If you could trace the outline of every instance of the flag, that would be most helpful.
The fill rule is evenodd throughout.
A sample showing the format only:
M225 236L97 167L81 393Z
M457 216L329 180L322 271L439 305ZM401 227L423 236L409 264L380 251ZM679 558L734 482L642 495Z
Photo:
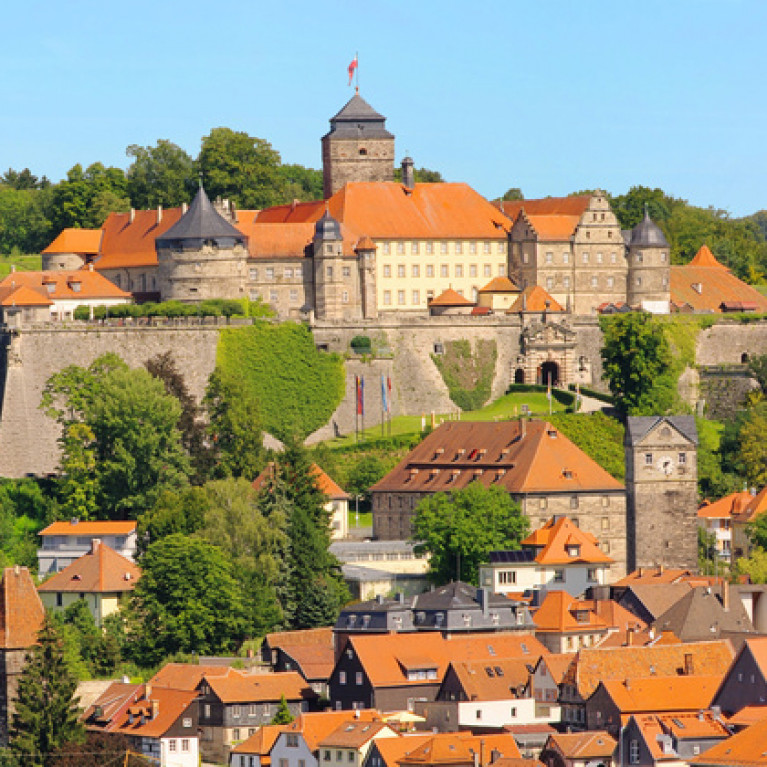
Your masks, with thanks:
M549 401L550 403L552 398L551 385L551 380L549 379L548 383L547 392L546 396Z
M351 62L348 67L348 71L349 79L348 85L351 86L353 79L355 71L358 66L358 59L356 54L354 58Z
M364 416L364 376L360 376L359 381L359 388L358 409L358 413L362 416Z
M389 411L391 411L392 403L392 388L391 377L387 375L387 400L389 408Z
M384 413L389 413L389 408L387 394L386 383L384 375L382 373L381 378L381 391L382 405L382 409Z
M360 377L355 374L355 385L356 407L356 414L359 415L361 414L362 401L361 396Z

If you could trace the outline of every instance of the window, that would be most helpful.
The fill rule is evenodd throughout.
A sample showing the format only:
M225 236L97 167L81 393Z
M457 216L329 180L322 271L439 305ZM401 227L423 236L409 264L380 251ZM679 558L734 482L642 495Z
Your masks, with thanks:
M419 305L420 303L420 291L418 290L413 290L412 293L412 304L415 305Z
M548 264L552 264L553 262L553 252L546 252L545 257L545 263Z
M351 751L351 749L348 753L348 761L349 763L353 763L354 761L354 751Z
M651 453L645 453L644 458L644 462L646 466L652 465L653 461L653 454Z
M426 245L426 253L429 254L433 254L434 250L434 247L432 242L427 242Z
M447 254L448 252L448 243L444 241L440 243L440 250L441 254Z
M181 751L184 752L189 752L190 748L189 747L190 742L189 739L182 739L181 742Z
M485 264L483 267L483 273L485 277L491 277L492 275L492 266L489 264Z
M569 264L569 252L563 252L562 257L562 262L565 264Z
M289 299L291 303L297 303L298 301L298 290L296 289L291 289L289 292Z
M205 705L204 703L204 717L206 718L210 718L211 714L211 708L210 704L206 703Z
M62 607L63 605L63 595L61 592L57 592L56 595L56 606L58 607Z
M635 739L631 739L629 745L629 764L639 764L639 742Z
M339 750L337 750L336 753L336 760L338 761L342 761L343 756L343 752Z
M347 278L351 277L351 268L349 267L343 267L342 269L342 273L343 277Z
M344 685L345 685L347 680L345 671L340 671L339 674L339 684Z
M406 276L406 270L405 265L398 265L397 270L397 274L399 278L405 278Z
M598 570L595 568L589 568L587 572L587 576L589 581L594 581L594 582L598 580Z
M510 570L503 570L498 572L498 584L516 584L516 571Z
M383 301L384 305L391 305L391 291L386 290L383 294Z
M270 291L270 303L276 303L278 300L278 295L277 291Z
M412 242L411 245L411 254L415 255L419 254L419 243L417 242Z
M486 255L491 253L491 243L489 242L484 242L483 245L483 251Z
M182 722L182 726L185 728L191 728L192 726L192 719L190 718L183 718Z
M258 269L256 268L250 268L249 271L249 279L252 280L257 280L258 278Z
M667 255L664 251L662 254L661 252L660 259L661 263L665 263L667 258Z
M288 733L286 736L286 746L291 748L298 747L298 735L294 733Z
M591 287L593 288L597 288L598 286L598 277L594 275L594 276L591 277Z
M346 304L347 303L349 302L349 295L348 291L343 291L342 294L342 303Z
M383 244L383 251L384 255L390 255L391 251L390 244L391 243L385 242Z
M235 718L239 718L241 715L241 706L239 705L233 705L232 710L232 716Z
M434 276L434 266L430 264L426 266L426 277L429 278L433 278Z
M455 253L458 254L462 254L463 252L462 243L460 242L456 242L455 245Z
M497 251L500 255L501 254L505 253L507 248L507 243L505 242L498 242L497 247Z
M565 578L565 574L563 569L556 569L554 572L553 581L556 583L560 583L564 582Z
M383 277L386 278L390 278L391 276L391 266L387 264L383 266Z
M686 464L686 453L682 452L678 454L678 463L681 464Z
M482 713L481 709L476 709L476 718L477 720L481 720L482 718Z
M331 266L327 266L326 269L326 275L328 279L332 279L333 277L333 267Z
M359 671L355 673L355 682L358 686L363 684L363 673Z
M603 262L603 254L601 253L597 253L596 256L596 260L598 264L604 263Z
M608 531L610 528L610 522L609 517L605 516L601 518L601 529L604 531Z
M440 271L441 277L445 278L449 277L449 269L448 265L444 264L440 266Z
M636 263L643 263L643 253L639 252L636 255Z
M397 293L397 300L399 305L403 305L406 303L405 292L404 290L399 290Z
M529 257L528 253L523 253L523 263L526 264L529 262Z
M291 279L293 278L293 269L290 267L286 267L284 270L284 278Z
M552 277L547 277L546 280L546 287L549 291L553 290L554 286L554 278Z
M516 718L517 714L517 708L515 707L511 707L510 710L510 715L512 718Z
M469 268L469 276L473 278L477 277L477 265L475 264L471 264Z
M570 497L570 507L571 509L575 509L579 508L579 500L578 496L575 496L575 495Z
M617 257L615 252L614 252L610 254L610 261L613 265L614 264L617 262Z
M636 287L641 287L642 285L642 281L641 277L636 277Z
M563 285L565 289L569 289L570 287L570 277L566 275L563 279Z
M612 276L608 276L607 281L607 287L609 288L613 288L614 286L614 277Z
M274 278L274 268L270 267L266 267L266 279L269 280L273 280Z
M498 271L498 276L505 276L506 274L506 264L500 264L499 263L497 273Z
M397 249L397 254L401 255L404 254L404 244L403 242L399 242L398 241L396 251Z
M469 245L469 253L473 255L477 253L477 246L476 242L471 242Z
M459 264L455 264L455 275L458 279L463 277L463 265Z
M419 278L420 276L420 269L419 265L412 265L411 270L411 274L413 278Z
M176 752L177 750L177 743L176 739L169 739L168 743L169 751L172 752Z
M589 254L587 253L583 253L582 256L582 261L584 264L588 264L589 262Z

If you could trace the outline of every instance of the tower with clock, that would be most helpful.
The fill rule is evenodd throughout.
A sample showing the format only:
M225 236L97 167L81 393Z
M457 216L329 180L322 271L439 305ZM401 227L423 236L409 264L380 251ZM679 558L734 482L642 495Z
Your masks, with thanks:
M627 417L625 444L627 505L627 535L628 571L639 567L665 566L692 569L697 567L697 453L698 437L694 418L690 416Z

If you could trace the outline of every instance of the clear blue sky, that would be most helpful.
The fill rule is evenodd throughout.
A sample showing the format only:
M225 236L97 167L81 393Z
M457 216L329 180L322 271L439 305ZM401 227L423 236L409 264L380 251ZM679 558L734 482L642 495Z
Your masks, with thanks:
M347 85L346 66L358 50L361 95L387 117L387 125L397 138L397 160L409 152L419 166L440 170L447 180L467 182L489 198L517 185L530 198L599 187L618 194L637 184L657 186L696 205L712 205L742 216L767 207L767 4L761 0L667 0L448 2L384 0L380 2L306 2L299 0L152 1L30 0L3 8L0 95L0 168L28 168L58 181L74 163L127 166L126 146L169 139L196 156L201 138L215 126L225 126L269 140L285 161L320 168L320 141L329 119L354 93Z

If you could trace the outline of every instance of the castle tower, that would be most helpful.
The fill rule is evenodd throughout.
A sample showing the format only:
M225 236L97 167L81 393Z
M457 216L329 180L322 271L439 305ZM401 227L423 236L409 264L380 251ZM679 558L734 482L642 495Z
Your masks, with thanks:
M242 297L245 287L246 265L248 256L247 237L217 212L201 186L198 193L184 215L155 242L158 261L158 284L162 300L175 300L194 302L210 299L230 299Z
M354 247L358 257L361 310L361 316L365 319L374 319L378 318L377 302L376 257L376 245L369 237L363 236Z
M357 94L330 120L331 129L322 139L322 156L323 164L324 198L330 197L348 182L371 181L392 181L394 177L394 136L385 129L385 118L378 113Z
M626 301L632 306L638 306L656 313L668 313L670 302L670 247L661 229L650 219L646 204L644 218L631 232L628 257L627 294Z
M640 567L663 566L695 569L697 565L697 449L698 439L694 417L690 416L627 417L625 444L627 506L628 572Z
M339 222L326 211L322 218L317 221L313 241L313 252L315 299L315 311L317 319L343 319L345 305L350 297L344 278L343 240Z

